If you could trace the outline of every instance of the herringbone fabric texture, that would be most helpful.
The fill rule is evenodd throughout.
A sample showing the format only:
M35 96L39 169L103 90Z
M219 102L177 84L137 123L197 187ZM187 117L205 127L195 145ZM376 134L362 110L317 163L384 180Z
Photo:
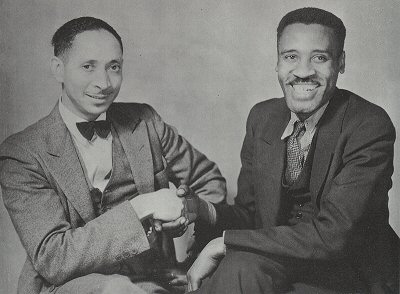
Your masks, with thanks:
M287 143L287 165L285 175L287 185L292 185L297 179L300 173L301 173L303 160L304 155L302 151L299 143L299 139L304 135L305 131L305 126L303 122L297 121L294 126L294 130L291 136L289 136Z

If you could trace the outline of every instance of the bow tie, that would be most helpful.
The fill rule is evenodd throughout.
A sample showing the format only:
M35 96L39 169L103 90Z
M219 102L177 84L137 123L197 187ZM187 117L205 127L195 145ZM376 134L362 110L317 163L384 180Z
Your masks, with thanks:
M111 128L111 124L109 121L105 120L98 120L100 121L96 121L82 122L76 123L76 125L78 129L84 138L85 137L89 142L93 138L94 132L100 137L104 139L107 137L110 132Z

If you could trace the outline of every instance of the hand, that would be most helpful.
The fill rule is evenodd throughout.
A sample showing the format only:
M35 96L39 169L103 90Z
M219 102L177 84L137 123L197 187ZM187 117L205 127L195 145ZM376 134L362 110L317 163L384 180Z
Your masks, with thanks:
M183 207L182 199L176 196L176 190L168 189L164 188L157 191L140 195L134 198L130 201L138 216L142 220L148 217L152 217L153 219L162 221L163 222L170 222L176 220L181 216Z
M169 284L169 285L176 286L182 286L187 285L187 278L185 274L186 271L176 268L172 269L166 268L168 269L158 270L154 275L153 273L153 277Z
M159 232L164 231L169 237L174 238L179 237L183 235L187 229L189 222L184 216L182 216L177 219L173 221L169 222L163 223L159 220L154 220L154 225L155 231Z
M209 242L192 265L187 274L188 286L188 291L193 291L197 290L200 286L203 279L211 275L215 271L218 266L220 261L225 254L225 246L223 237L219 237Z
M200 210L201 202L201 200L198 195L194 194L190 188L186 185L183 184L178 187L177 192L177 196L180 197L184 197L183 203L184 205L184 215L188 221L188 225L189 224L193 222L198 218Z
M179 237L183 235L187 229L189 222L189 220L184 216L182 216L177 219L170 222L167 222L163 223L163 222L159 220L155 220L154 223L154 227L157 232L159 232L163 231L173 238ZM181 185L176 191L176 195L181 198L189 194L190 190L186 185L184 186ZM182 201L186 201L183 198Z

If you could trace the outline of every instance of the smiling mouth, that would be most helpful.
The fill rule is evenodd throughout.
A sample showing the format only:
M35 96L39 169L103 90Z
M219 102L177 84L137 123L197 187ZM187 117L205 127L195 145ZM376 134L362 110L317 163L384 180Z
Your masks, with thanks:
M319 84L315 83L293 83L289 84L291 85L295 92L300 93L310 93L315 90L315 89L319 87Z
M108 95L103 95L89 94L85 94L90 97L98 100L102 100L106 98L107 96Z

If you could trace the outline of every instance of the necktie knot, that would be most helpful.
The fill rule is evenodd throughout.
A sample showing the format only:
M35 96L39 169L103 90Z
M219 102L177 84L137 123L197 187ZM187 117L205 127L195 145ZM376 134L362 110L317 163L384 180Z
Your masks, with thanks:
M298 139L304 134L305 130L305 123L300 121L295 122L293 133L289 137L287 143L287 164L285 176L286 176L286 182L291 185L296 181L301 172L302 168L302 164L304 155L301 149Z
M293 134L290 136L295 137L297 138L300 134L301 133L305 132L305 126L304 122L300 121L296 121L294 127Z
M82 135L84 137L89 141L93 138L95 131L97 135L102 138L106 138L110 132L111 128L111 124L109 121L105 120L98 120L100 121L97 121L81 122L75 124Z

